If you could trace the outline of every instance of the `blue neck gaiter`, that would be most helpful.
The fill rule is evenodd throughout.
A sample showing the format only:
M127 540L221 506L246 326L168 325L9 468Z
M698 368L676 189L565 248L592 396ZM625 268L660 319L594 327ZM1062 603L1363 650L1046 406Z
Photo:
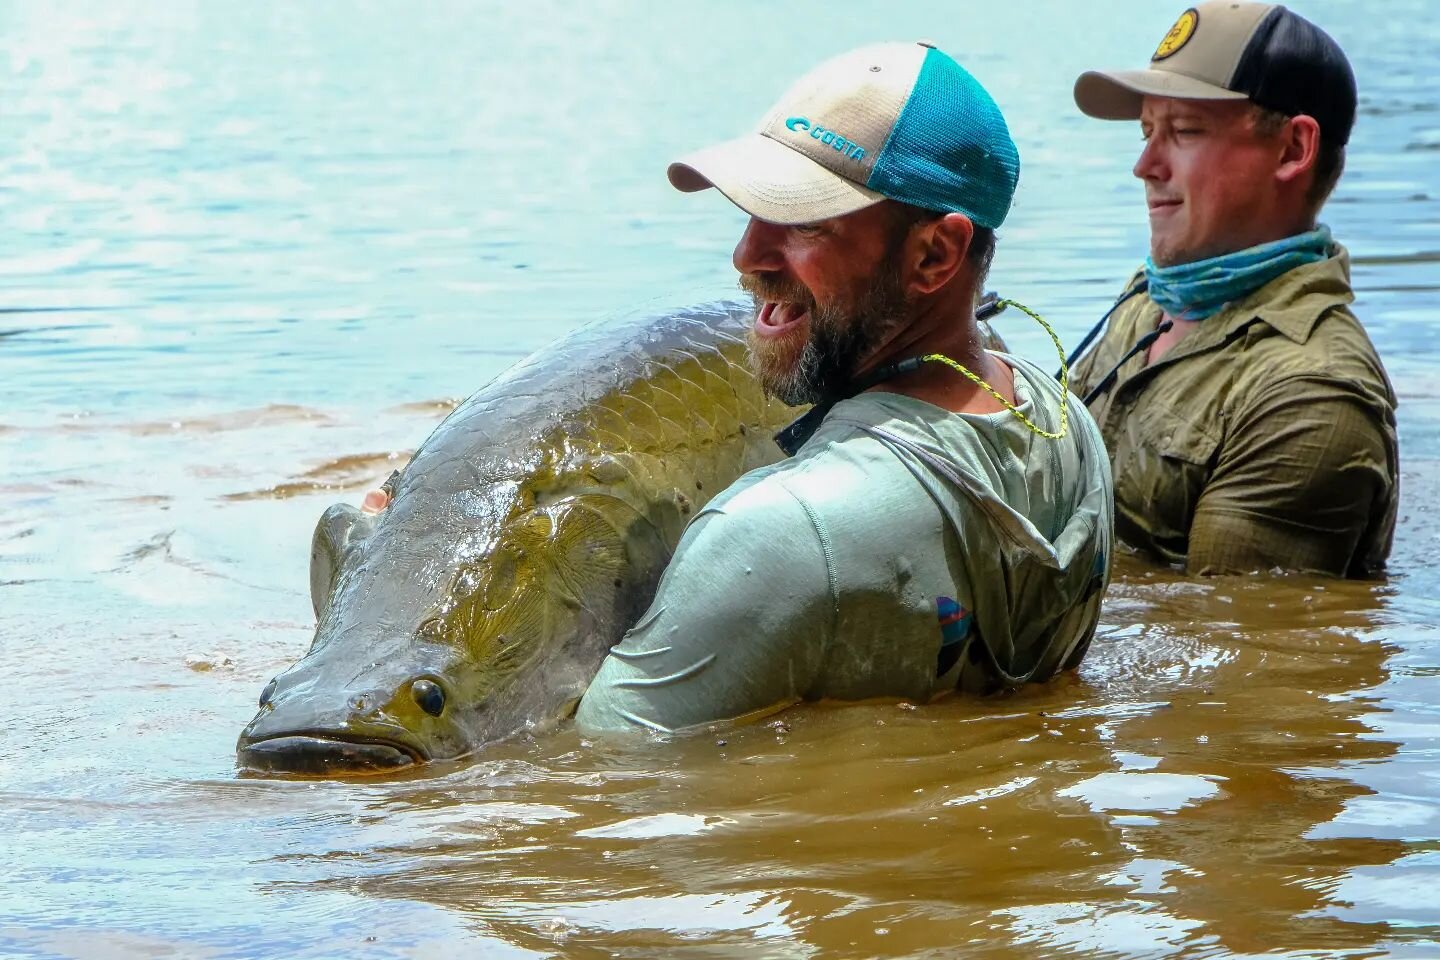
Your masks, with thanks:
M1315 230L1212 258L1168 267L1157 267L1151 258L1147 258L1145 266L1149 298L1173 317L1196 320L1207 318L1220 311L1225 304L1245 296L1279 276L1297 267L1327 259L1332 240L1329 228L1320 224Z

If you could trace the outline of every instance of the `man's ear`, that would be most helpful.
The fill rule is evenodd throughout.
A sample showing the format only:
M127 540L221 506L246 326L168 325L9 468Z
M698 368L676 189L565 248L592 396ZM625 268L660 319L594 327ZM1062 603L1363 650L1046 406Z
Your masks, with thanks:
M1275 176L1283 183L1293 182L1315 168L1320 144L1320 130L1318 122L1311 116L1302 114L1291 118L1282 133L1282 152Z
M912 247L910 260L914 267L907 284L913 294L931 294L944 287L964 269L969 248L974 236L974 225L968 217L960 213L949 213L937 219L917 225L910 237Z

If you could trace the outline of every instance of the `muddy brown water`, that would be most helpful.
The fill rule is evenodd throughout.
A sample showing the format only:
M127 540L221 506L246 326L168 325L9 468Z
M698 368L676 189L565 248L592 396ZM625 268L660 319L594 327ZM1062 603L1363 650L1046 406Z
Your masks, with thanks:
M1433 73L1440 18L1429 2L1299 4L1351 50L1363 94L1347 175L1325 217L1353 254L1360 310L1402 396L1403 516L1389 579L1371 584L1264 575L1196 581L1122 557L1093 651L1076 675L1002 699L798 708L762 724L663 744L591 745L567 726L404 777L343 783L239 778L232 748L264 682L304 651L311 627L305 564L313 519L335 498L354 501L402 460L457 398L584 319L646 303L684 304L730 289L728 255L742 222L718 197L680 197L663 184L663 163L689 146L746 128L783 82L819 56L879 37L931 37L975 68L1009 114L1025 166L1016 208L1002 232L993 285L1043 311L1073 344L1144 254L1144 217L1132 165L1138 130L1083 120L1067 101L1074 74L1095 64L1140 65L1178 11L1143 1L1076 5L1040 0L999 9L926 3L837 15L830 4L616 5L265 7L117 5L0 8L0 210L6 241L0 261L0 775L0 955L31 957L1007 957L1440 957L1440 393L1440 92ZM1023 354L1046 359L1045 335L1007 317L1000 328Z

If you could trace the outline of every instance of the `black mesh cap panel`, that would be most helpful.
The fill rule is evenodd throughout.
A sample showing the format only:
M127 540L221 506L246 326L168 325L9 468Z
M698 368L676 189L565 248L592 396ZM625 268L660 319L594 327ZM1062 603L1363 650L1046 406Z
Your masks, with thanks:
M1229 89L1244 93L1258 105L1290 115L1306 114L1316 118L1323 140L1341 145L1347 144L1354 121L1357 101L1356 83L1350 64L1338 44L1320 28L1283 7L1276 7L1267 14L1254 32L1241 57Z

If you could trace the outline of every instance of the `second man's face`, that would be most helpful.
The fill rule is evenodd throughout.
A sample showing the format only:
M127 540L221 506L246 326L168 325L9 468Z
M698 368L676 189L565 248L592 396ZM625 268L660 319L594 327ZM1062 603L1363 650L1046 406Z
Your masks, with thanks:
M1161 267L1197 261L1251 247L1267 238L1278 216L1275 177L1282 150L1274 137L1263 137L1255 130L1253 106L1247 101L1196 101L1146 96L1140 121L1145 144L1133 172L1144 181L1151 231L1151 257Z

